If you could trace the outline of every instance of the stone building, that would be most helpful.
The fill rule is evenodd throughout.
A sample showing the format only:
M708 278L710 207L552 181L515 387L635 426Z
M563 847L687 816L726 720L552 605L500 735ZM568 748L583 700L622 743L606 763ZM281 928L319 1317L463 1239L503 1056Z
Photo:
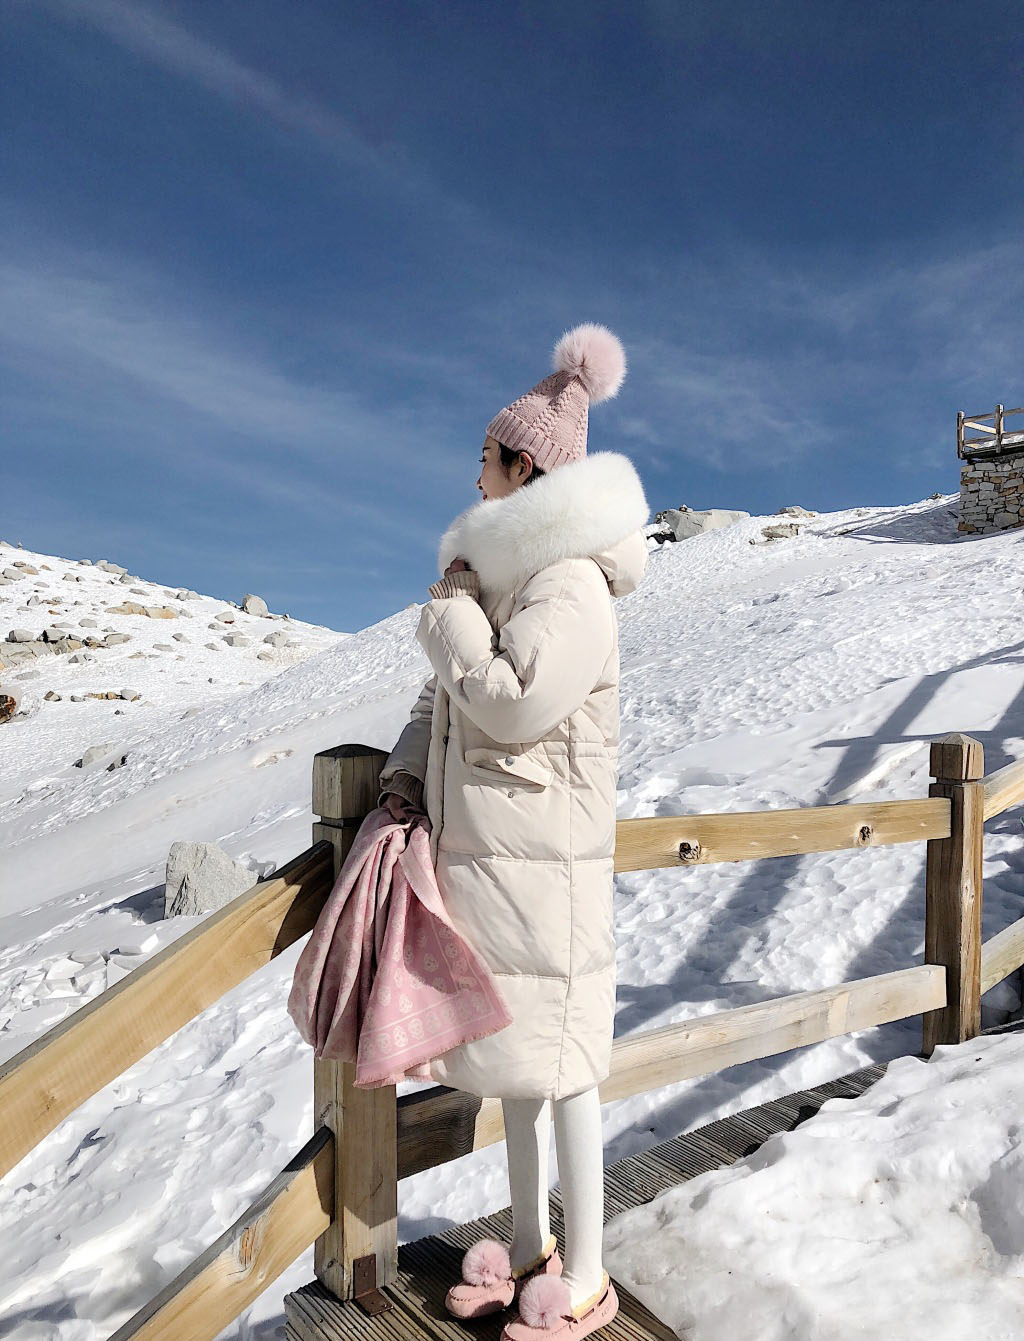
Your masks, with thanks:
M958 531L983 534L1024 525L1024 418L1007 430L1005 420L1010 415L1024 415L1024 409L1005 410L998 405L994 413L968 417L959 412L957 427L958 455L962 459ZM974 431L978 436L966 437L967 431Z

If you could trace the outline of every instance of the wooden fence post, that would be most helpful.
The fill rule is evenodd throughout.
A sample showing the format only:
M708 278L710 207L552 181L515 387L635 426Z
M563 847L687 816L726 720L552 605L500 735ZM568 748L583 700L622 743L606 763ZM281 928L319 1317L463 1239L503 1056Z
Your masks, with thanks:
M937 1044L959 1043L980 1033L981 959L981 926L984 802L984 760L982 742L958 732L930 742L930 770L934 779L929 788L929 797L949 797L951 805L951 836L927 840L925 962L944 965L947 972L947 1006L923 1014L923 1054L929 1057Z
M317 1279L339 1299L358 1298L371 1313L387 1305L374 1289L394 1281L397 1275L397 1147L395 1086L359 1090L353 1085L355 1065L314 1058L314 1127L327 1126L335 1137L335 1220L314 1243L314 1268ZM313 825L313 842L327 838L335 847L335 879L363 819L377 804L379 776L388 753L362 745L348 744L315 755L313 771L313 811L322 819Z

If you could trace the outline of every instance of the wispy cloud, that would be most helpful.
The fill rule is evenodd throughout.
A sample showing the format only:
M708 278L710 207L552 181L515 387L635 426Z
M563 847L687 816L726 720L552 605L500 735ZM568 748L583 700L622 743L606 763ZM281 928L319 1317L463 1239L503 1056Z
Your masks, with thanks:
M797 461L843 445L913 444L917 461L948 462L953 410L965 399L980 404L1015 395L1024 382L1024 278L1015 241L964 246L961 239L924 247L849 258L836 250L793 255L732 249L727 255L665 262L656 299L650 290L631 308L636 328L630 343L631 376L645 379L642 407L626 396L610 412L623 437L725 470L762 463L768 450L775 461Z
M1005 321L1019 319L1024 282L1019 239L973 244L969 236L932 241L929 247L919 244L876 257L862 255L858 265L838 254L816 255L761 265L764 293L774 314L796 318L852 341L870 337L869 349L891 331L915 332L931 351L946 350L957 368L988 365L993 354L1008 369L1018 366L1014 341L1008 341Z
M468 226L483 226L483 218L470 203L445 190L423 165L410 157L401 143L391 142L385 151L369 142L345 117L323 103L288 88L269 75L242 62L236 56L177 23L158 7L129 0L41 0L46 6L67 19L83 23L99 31L126 50L203 89L227 103L304 136L351 167L371 173L377 181L401 193L415 193L421 204L428 204L451 222L459 221Z
M784 358L745 356L703 351L662 341L650 341L637 354L646 361L654 399L672 423L670 405L681 407L674 421L674 438L685 454L698 456L720 469L730 469L745 460L762 456L767 442L786 457L794 458L828 444L834 436L827 422L808 405L805 387L811 371L803 360L793 354ZM660 445L669 445L663 434Z
M375 482L377 465L384 453L400 475L416 475L422 463L424 428L412 402L371 405L351 391L303 383L282 370L265 352L246 347L234 332L203 319L174 296L161 278L136 261L63 248L59 254L20 255L0 264L0 362L16 375L7 378L10 397L17 393L28 409L45 387L45 413L75 420L83 434L137 426L153 451L165 450L170 440L184 469L187 462L208 482L232 489L237 497L259 497L282 509L322 513L328 505L352 525L387 526L393 517L387 502L373 502L359 486ZM409 535L432 544L433 529L411 519ZM430 469L443 478L446 462L440 458ZM8 238L2 252L11 259L15 250Z
M0 312L3 322L3 341L34 350L56 363L69 359L99 365L182 407L230 428L269 441L289 444L317 456L344 433L360 432L362 413L350 395L300 385L259 359L234 352L218 334L183 311L160 310L151 293L144 302L113 277L100 278L71 270L37 269L0 263Z

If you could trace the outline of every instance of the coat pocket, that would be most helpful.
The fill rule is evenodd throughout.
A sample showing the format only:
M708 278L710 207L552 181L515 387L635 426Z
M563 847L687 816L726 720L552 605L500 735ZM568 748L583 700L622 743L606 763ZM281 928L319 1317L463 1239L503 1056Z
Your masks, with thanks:
M539 754L528 752L515 753L508 750L489 747L467 748L464 756L467 764L476 776L498 782L514 782L540 788L548 786L555 776L555 768Z

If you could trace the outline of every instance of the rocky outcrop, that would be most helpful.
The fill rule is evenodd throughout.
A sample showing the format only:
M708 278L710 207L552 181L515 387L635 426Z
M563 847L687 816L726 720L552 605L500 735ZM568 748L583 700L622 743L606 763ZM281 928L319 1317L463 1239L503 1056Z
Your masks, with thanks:
M655 514L654 527L648 529L658 537L677 541L687 539L711 530L720 529L750 516L748 512L719 509L695 510L681 504L679 508L663 510Z
M250 888L274 869L273 863L255 863L255 869L233 859L214 842L178 841L171 845L167 859L164 904L164 916L197 915L221 908L239 894Z
M162 619L171 619L178 618L180 612L170 607L145 606L135 602L126 601L119 606L106 608L106 613L111 614L138 615Z
M74 761L73 766L84 769L88 768L97 763L103 761L108 768L119 766L124 763L126 756L121 751L119 746L113 742L107 742L88 747L84 752L82 756Z

